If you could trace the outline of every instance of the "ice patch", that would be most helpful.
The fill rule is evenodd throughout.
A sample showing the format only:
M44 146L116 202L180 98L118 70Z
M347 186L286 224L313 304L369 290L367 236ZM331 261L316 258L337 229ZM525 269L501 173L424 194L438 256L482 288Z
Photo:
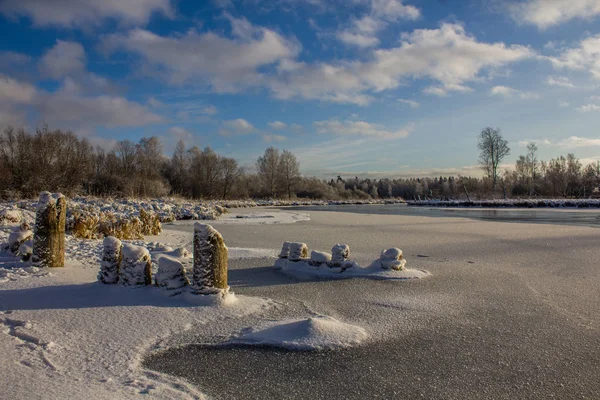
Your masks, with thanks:
M278 251L273 249L253 248L228 247L229 251L229 259L249 259L272 258L277 258Z
M305 319L279 321L264 329L251 331L224 343L221 345L234 345L238 344L280 347L296 350L330 350L355 346L364 342L369 336L366 330L361 327L341 322L331 317L321 316Z
M271 212L236 213L234 212L222 215L218 220L211 222L215 225L224 224L284 224L310 220L309 215L305 213L286 211L273 211Z

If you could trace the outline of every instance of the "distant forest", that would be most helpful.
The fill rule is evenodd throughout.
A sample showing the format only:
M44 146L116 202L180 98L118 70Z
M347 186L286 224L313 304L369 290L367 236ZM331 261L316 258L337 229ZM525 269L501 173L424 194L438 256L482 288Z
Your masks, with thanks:
M34 133L8 127L0 135L0 198L11 199L35 197L43 190L59 191L69 195L148 197L179 196L198 199L268 198L359 199L401 197L408 200L419 199L459 199L468 196L472 199L511 197L564 197L585 198L598 195L600 183L600 162L584 166L572 153L546 162L537 159L537 147L533 143L528 146L526 154L519 157L514 169L496 172L497 162L483 166L487 177L446 176L403 179L365 179L357 177L326 180L300 175L300 166L294 154L270 147L256 161L256 174L245 171L235 159L219 155L209 147L202 149L195 147L188 148L180 141L171 157L164 157L162 144L157 137L143 138L137 144L127 140L120 141L109 151L93 146L84 138L79 138L71 132L41 128Z

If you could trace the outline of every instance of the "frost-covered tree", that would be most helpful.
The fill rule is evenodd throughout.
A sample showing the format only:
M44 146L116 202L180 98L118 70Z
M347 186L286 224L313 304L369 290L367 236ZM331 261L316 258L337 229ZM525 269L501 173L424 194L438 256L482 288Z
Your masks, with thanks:
M480 151L479 163L487 176L492 182L492 191L496 188L499 173L498 169L501 162L510 152L507 141L503 139L500 129L496 129L488 127L480 132L478 143L478 148Z

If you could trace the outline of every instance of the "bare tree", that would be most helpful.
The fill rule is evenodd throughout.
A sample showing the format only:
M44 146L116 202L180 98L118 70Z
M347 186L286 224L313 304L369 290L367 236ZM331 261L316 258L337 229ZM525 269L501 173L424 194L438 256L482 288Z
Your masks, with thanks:
M231 191L233 186L243 173L242 169L238 167L238 163L235 159L231 158L222 157L219 161L219 179L221 184L222 194L222 198L225 200Z
M258 158L256 163L258 174L262 181L265 188L271 197L275 197L276 193L278 176L278 171L280 155L278 150L272 147L268 147L265 151L264 155Z
M287 150L283 150L279 162L279 178L281 182L281 186L285 189L288 199L291 199L293 191L298 182L300 175L299 168L299 164L294 154Z
M478 143L478 148L480 151L479 163L485 172L487 177L492 180L492 190L495 190L498 178L498 168L500 163L510 152L507 141L503 139L500 129L495 129L488 127L480 132Z
M535 142L530 142L527 146L527 160L530 177L529 194L531 195L535 194L535 187L538 169L538 161L537 154L538 148Z

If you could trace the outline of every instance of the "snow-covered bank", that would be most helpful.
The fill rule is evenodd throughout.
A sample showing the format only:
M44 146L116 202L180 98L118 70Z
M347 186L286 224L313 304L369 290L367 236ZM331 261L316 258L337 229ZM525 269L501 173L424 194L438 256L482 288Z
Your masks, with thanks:
M4 282L0 287L0 353L0 374L3 378L3 391L10 387L10 398L44 399L49 398L92 398L96 399L135 398L140 394L151 394L153 398L202 398L201 393L182 381L141 369L140 361L147 351L161 348L168 337L176 333L222 319L237 318L250 314L262 312L273 305L269 300L232 295L224 302L190 302L191 296L170 296L168 291L152 286L134 289L116 285L106 285L96 281L97 268L87 268L79 263L71 263L67 268L52 270L52 274L43 277Z
M450 200L446 201L436 200L407 201L406 204L410 206L448 207L474 207L497 208L509 207L536 208L600 208L600 199L498 199L496 200L476 200L472 201L462 200Z

